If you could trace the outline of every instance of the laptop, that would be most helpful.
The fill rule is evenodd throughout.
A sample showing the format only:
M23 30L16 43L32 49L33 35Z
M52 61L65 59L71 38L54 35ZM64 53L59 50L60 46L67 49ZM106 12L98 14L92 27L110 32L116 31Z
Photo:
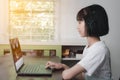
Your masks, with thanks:
M13 57L15 69L18 76L51 76L52 74L52 70L48 69L45 68L45 64L38 62L40 63L30 63L28 64L24 63L23 54L21 50L20 44L18 38L14 38L9 40L10 42L11 49Z

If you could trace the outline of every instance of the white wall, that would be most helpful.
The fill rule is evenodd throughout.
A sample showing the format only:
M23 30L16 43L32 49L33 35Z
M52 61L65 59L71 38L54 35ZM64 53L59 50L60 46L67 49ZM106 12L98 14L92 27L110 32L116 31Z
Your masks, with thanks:
M61 43L64 44L86 44L86 41L82 38L80 36L77 30L77 26L76 15L80 9L81 8L80 4L80 0L61 0L60 9L60 13L61 11L60 16L60 21L61 35Z
M76 15L79 10L83 7L87 6L91 4L95 4L96 3L101 5L104 6L108 14L109 19L110 31L108 35L104 37L102 37L103 41L104 39L105 41L109 47L111 52L112 68L112 69L114 80L118 80L118 79L120 76L120 59L119 60L120 54L120 49L119 45L120 39L119 33L120 35L120 29L119 24L120 26L120 19L119 21L120 15L119 17L120 11L119 6L120 0L60 0L60 5L61 5L59 10L60 14L59 21L60 19L59 27L60 27L59 29L61 33L60 34L60 43L63 44L86 44L86 40L80 37L78 32L77 31L77 26ZM8 0L0 0L0 37L3 36L7 36L8 31L7 28L9 26L8 23ZM2 40L1 37L0 40ZM3 33L5 32L6 34ZM3 41L4 43L4 38Z
M8 9L9 11L8 6L8 0L0 0L0 43L4 43L7 38L8 40Z

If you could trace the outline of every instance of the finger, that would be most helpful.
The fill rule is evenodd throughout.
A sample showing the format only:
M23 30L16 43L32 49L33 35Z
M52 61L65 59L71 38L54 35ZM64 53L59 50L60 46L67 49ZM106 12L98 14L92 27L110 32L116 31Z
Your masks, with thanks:
M45 66L45 68L48 68L48 66Z
M48 65L50 64L50 61L49 61L45 64Z
M46 64L45 68L49 68L51 66L47 65Z

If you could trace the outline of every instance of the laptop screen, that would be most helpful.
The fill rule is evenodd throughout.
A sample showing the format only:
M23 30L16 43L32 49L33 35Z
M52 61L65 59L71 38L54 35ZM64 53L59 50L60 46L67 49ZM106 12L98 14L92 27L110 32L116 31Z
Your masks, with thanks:
M15 39L10 39L10 43L13 57L14 62L16 70L18 71L19 69L23 64L23 59L22 55L23 55L21 51L21 49L18 38L13 38Z

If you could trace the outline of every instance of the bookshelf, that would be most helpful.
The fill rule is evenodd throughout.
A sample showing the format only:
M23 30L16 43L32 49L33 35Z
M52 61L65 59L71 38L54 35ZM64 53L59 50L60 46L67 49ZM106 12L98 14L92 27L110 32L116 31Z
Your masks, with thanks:
M86 46L83 45L62 45L62 63L63 63L71 67L72 66L77 63L77 62L81 60L84 47Z

